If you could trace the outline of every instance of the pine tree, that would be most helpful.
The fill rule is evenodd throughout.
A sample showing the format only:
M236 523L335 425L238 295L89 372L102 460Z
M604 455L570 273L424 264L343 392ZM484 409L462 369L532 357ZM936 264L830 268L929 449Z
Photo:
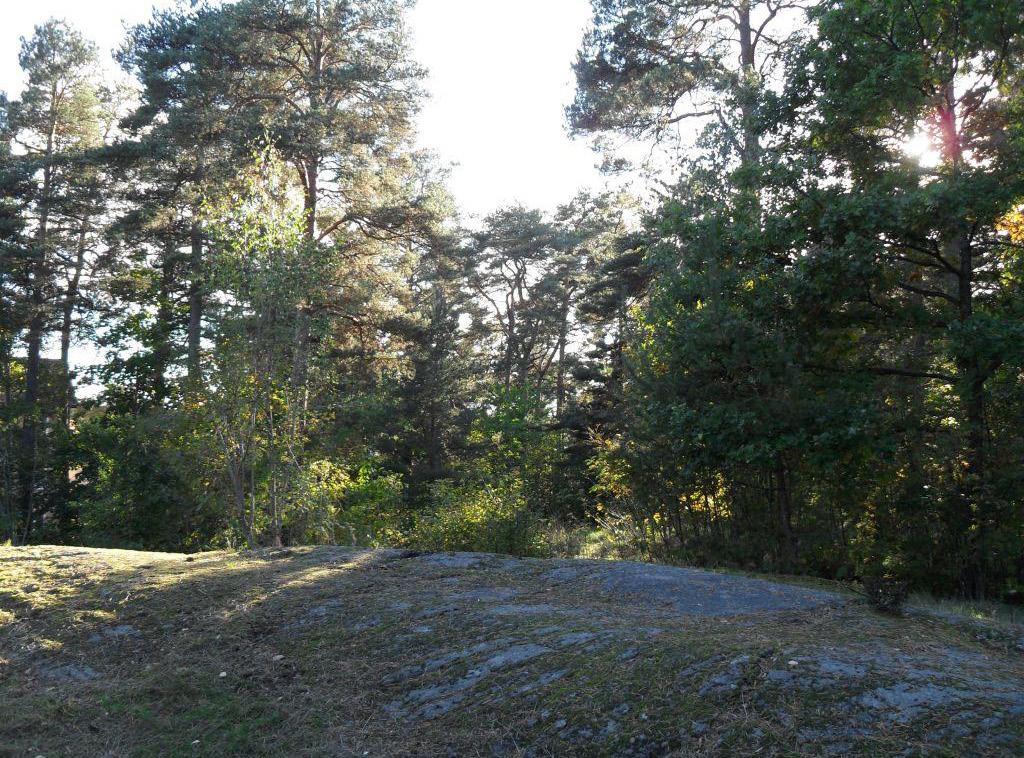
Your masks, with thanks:
M47 335L59 319L62 333L70 336L72 315L78 298L77 286L84 262L81 213L76 217L72 198L80 196L80 160L84 153L96 146L96 128L99 116L96 86L93 79L96 56L95 47L63 22L50 21L36 28L33 38L23 40L19 61L28 79L27 87L8 109L11 140L18 148L16 161L24 163L36 178L23 205L26 227L24 298L26 303L25 358L22 435L19 471L20 498L17 539L27 541L49 495L65 486L59 471L55 477L49 470L49 452L42 448L50 418L62 419L67 426L71 389L66 352L62 353L61 399L53 406L52 398L45 398L42 353ZM64 287L60 285L61 268L67 273Z

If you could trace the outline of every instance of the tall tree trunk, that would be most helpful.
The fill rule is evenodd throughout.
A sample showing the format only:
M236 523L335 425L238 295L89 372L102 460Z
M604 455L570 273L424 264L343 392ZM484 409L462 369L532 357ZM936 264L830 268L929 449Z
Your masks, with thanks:
M792 523L793 500L788 469L785 463L780 456L776 463L774 476L776 487L776 501L780 543L780 563L784 572L792 572L795 566L797 557L797 548Z
M308 374L311 327L311 303L307 300L301 300L297 307L294 343L294 358L292 380L292 389L298 396L301 410L300 419L300 429L304 429L309 402L309 385ZM325 58L325 42L322 21L323 8L320 0L316 0L313 9L313 30L309 55L309 103L308 112L314 116L319 115L323 107L322 87ZM304 190L304 207L306 254L312 255L319 241L317 233L317 217L319 194L319 174L321 161L318 153L307 154L302 166Z
M429 373L424 386L428 388L429 406L429 414L427 436L428 479L433 482L442 478L444 471L443 407L442 395L449 389L443 386L444 376L444 359L448 351L447 342L451 337L442 327L446 323L448 310L443 291L436 284L433 290L433 310L431 328L433 338L429 366L423 366Z
M21 485L22 541L27 543L31 534L35 512L35 493L38 477L38 441L41 350L46 322L44 311L45 299L43 287L47 271L46 261L49 238L49 223L53 174L53 158L57 121L55 106L57 94L55 84L51 92L51 113L44 156L43 179L40 197L38 227L36 233L30 287L30 299L31 311L26 340L26 364L24 402L25 416L22 430L20 475Z
M964 454L966 473L962 489L963 506L967 531L967 553L961 581L964 593L972 597L982 597L985 591L983 550L987 520L985 515L986 435L985 385L987 376L975 352L967 346L961 346L955 358L965 430ZM967 327L973 317L975 251L971 242L969 222L963 217L952 220L952 233L945 246L947 258L957 263L957 319L961 327ZM950 167L951 181L956 181L963 167L964 157L956 107L957 99L953 82L947 82L942 93L943 102L938 111L939 126L942 137L942 153Z
M755 120L755 105L753 94L754 79L757 75L756 60L756 46L751 19L750 0L742 0L737 7L737 22L740 46L741 71L740 92L740 104L743 135L743 162L747 165L755 165L760 159L761 148Z
M152 381L153 387L153 401L159 405L168 397L168 387L167 376L173 353L171 339L173 329L174 309L171 290L178 253L176 242L172 236L166 243L166 248L161 265L154 342L154 361ZM193 310L190 296L189 327L191 331ZM190 377L192 374L191 360L188 367ZM189 360L192 357L190 343Z
M70 439L72 412L75 400L75 385L70 363L70 350L73 333L75 311L78 305L81 278L84 267L90 218L87 212L80 221L76 247L74 266L61 305L60 350L61 376L63 383L63 400L61 410L61 424L65 440ZM58 523L65 525L69 522L68 505L70 494L70 467L66 454L60 460L55 472L55 509Z
M0 534L13 541L17 540L16 527L17 518L15 508L14 473L16 441L6 425L0 432L0 508L0 516L3 530ZM11 408L13 404L14 394L11 371L12 351L12 343L9 335L1 335L0 340L0 383L4 407Z
M562 315L559 333L557 352L556 397L556 419L561 420L564 408L566 391L565 382L565 354L568 328L569 310L568 299L562 309Z
M74 401L74 383L70 365L70 350L73 333L74 314L78 304L81 278L84 268L90 219L88 213L81 220L77 239L75 263L62 304L62 315L60 339L61 363L64 385L64 405L62 409L62 422L66 432L70 431L71 414Z
M513 372L517 362L515 357L518 353L517 345L516 322L514 304L514 299L509 298L508 302L506 315L507 327L507 335L504 348L504 354L502 359L503 365L503 384L506 391L511 388Z
M961 354L956 357L960 398L963 409L965 425L965 447L964 454L966 465L963 494L968 540L966 563L962 580L964 594L980 599L985 593L983 555L986 526L984 485L986 477L986 441L985 376L977 356L969 349L961 348ZM961 325L967 325L973 316L973 250L966 233L961 233L951 244L959 259L958 288L958 319Z
M202 320L204 303L203 264L204 240L201 226L198 220L193 220L190 232L190 253L189 264L190 274L188 322L187 333L187 376L190 386L197 387L201 384L201 354Z
M441 423L439 417L439 410L437 400L431 400L431 409L428 422L427 440L428 473L430 482L436 481L442 478L444 466L443 455L443 441L441 437Z
M270 473L269 490L271 517L271 532L270 536L272 547L282 547L283 527L278 482L278 477L280 469L280 456L278 452L272 400L268 392L266 400L267 404L268 434L268 457Z
M35 508L35 494L38 472L38 425L41 348L44 325L43 312L43 301L40 286L34 282L32 289L32 311L26 341L26 364L23 403L25 416L22 427L20 474L21 491L20 508L22 521L20 539L24 544L30 539Z
M309 394L308 385L308 358L311 324L310 303L304 300L297 305L294 341L294 351L292 377L292 388L299 398L303 423L308 409ZM317 160L310 160L304 167L304 212L305 224L304 235L308 254L312 252L317 243L317 223L318 183L319 165Z

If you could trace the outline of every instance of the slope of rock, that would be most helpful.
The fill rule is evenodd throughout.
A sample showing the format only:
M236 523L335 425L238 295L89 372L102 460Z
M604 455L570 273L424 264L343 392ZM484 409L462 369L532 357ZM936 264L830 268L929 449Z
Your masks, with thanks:
M7 713L0 725L0 754L23 755L494 755L513 756L588 755L639 756L685 755L956 754L1017 755L1024 752L1024 658L1009 637L980 635L936 617L882 617L847 597L812 589L716 573L632 563L526 560L479 554L419 554L406 551L317 548L190 556L65 548L0 548L0 697Z

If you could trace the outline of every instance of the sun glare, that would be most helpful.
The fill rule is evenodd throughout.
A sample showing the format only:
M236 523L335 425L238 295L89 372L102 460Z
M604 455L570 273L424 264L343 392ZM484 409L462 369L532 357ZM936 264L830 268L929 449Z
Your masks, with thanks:
M915 159L923 168L935 168L941 160L941 155L928 131L924 129L919 129L902 143L901 148L903 153L909 157Z

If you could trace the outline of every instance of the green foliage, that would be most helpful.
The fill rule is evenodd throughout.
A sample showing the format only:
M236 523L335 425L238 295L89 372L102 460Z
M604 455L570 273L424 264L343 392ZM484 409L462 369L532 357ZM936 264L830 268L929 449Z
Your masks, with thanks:
M97 81L94 48L63 22L44 23L23 46L24 93L0 104L0 526L12 541L48 539L165 549L317 542L627 556L862 579L883 606L895 607L906 588L994 597L1024 583L1024 381L1024 30L1017 3L838 0L802 3L599 0L576 65L578 95L568 113L573 130L594 135L623 134L665 146L695 126L697 139L658 163L659 197L644 210L624 196L581 194L550 213L517 205L495 209L474 228L463 228L439 167L416 147L412 128L423 72L410 58L404 2L239 0L177 7L132 30L118 58L139 85L137 100ZM82 338L105 350L96 401L77 403L69 347ZM931 142L932 153L920 160L908 151L909 140ZM48 344L61 345L60 361L44 359Z
M347 544L374 547L383 547L401 542L403 483L399 475L377 473L369 466L361 466L354 477L343 468L328 460L312 461L301 474L296 491L292 497L294 505L285 516L283 528L288 541L300 544Z
M3 404L17 412L17 419L5 419L0 455L3 459L3 526L14 541L24 541L45 521L51 527L68 518L68 472L60 449L70 436L74 383L69 355L86 286L85 273L96 261L96 218L104 208L102 164L95 157L112 119L104 111L97 79L97 49L64 21L50 20L36 27L31 37L23 39L18 60L27 83L17 100L2 99L0 166L4 192L2 238L0 249L0 301L6 313L0 323L0 363L3 367ZM16 339L25 374L16 381L10 368ZM43 355L50 334L61 348L56 361ZM16 444L10 432L14 424L22 429Z
M980 595L1019 576L1022 538L1019 510L1019 433L1005 425L1006 368L1021 365L1014 336L1021 330L1020 294L1013 284L1021 249L1012 239L1014 213L1024 192L1020 135L1021 19L1013 3L884 3L837 0L809 6L814 28L776 48L768 61L785 80L782 85L718 77L709 109L717 113L683 167L680 184L648 222L646 257L658 274L633 320L622 422L603 436L605 446L592 461L601 497L634 518L656 551L689 561L883 579L894 590L908 582L937 591ZM577 127L648 132L680 113L684 89L709 86L709 79L658 79L688 57L685 34L709 7L667 6L615 1L595 3L599 11L578 68ZM923 165L906 153L906 141L917 132L932 140L936 165Z
M501 482L497 485L459 484L448 482L436 482L430 489L431 509L417 518L408 539L410 545L421 549L444 551L479 551L524 556L537 556L545 553L541 520L530 510L523 495L521 483L512 480Z
M884 573L866 575L862 579L862 584L870 602L875 608L885 613L896 614L900 612L909 595L909 585L906 579L883 572Z
M72 453L75 479L71 506L80 538L88 544L174 551L193 550L220 543L227 524L223 513L203 491L211 482L195 476L199 460L191 456L197 451L187 440L190 431L186 419L180 414L169 411L156 411L143 416L96 415L85 420L79 426Z

